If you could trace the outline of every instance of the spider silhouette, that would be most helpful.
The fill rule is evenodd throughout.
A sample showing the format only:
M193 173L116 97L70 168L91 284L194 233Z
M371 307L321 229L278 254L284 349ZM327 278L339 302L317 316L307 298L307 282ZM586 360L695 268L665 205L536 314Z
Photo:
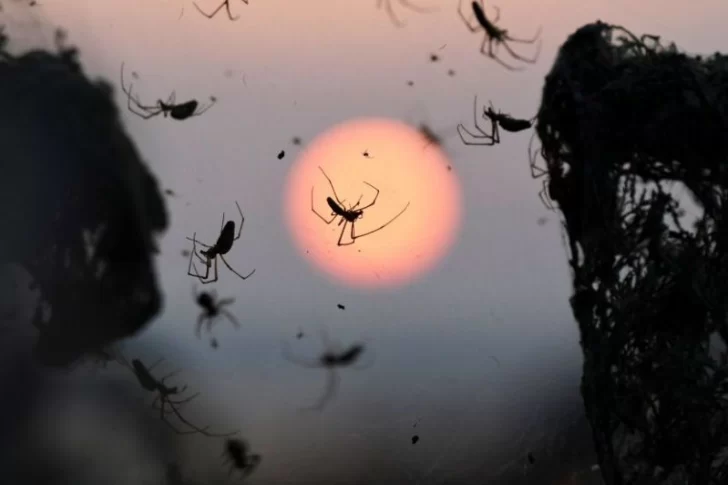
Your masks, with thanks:
M484 0L476 1L471 1L471 7L477 24L473 25L472 21L466 18L462 10L462 0L460 0L458 7L458 13L468 29L471 33L484 32L484 38L481 47L480 52L484 55L492 59L504 67L509 70L522 70L522 67L516 67L503 61L497 54L497 48L502 45L510 56L519 61L530 64L536 63L540 54L541 44L539 39L541 32L541 26L531 39L524 39L513 37L509 34L507 30L496 26L496 22L500 19L500 12L499 8L494 6L497 15L492 20L487 17L484 11ZM532 44L538 41L537 50L533 57L525 57L515 52L508 43L510 42L528 44Z
M325 350L317 359L303 359L292 354L288 342L283 341L283 356L291 362L305 368L324 369L327 371L327 384L324 392L317 402L313 406L301 408L302 411L322 411L326 405L336 394L339 384L340 379L337 372L338 368L347 367L358 369L365 369L371 366L372 361L366 363L362 366L356 367L355 365L365 351L364 344L352 344L348 348L341 350L340 346L330 341L326 331L322 328L321 335Z
M232 298L217 299L217 293L213 290L207 292L203 291L199 293L193 288L193 297L197 303L203 310L198 319L195 332L196 336L200 339L201 329L203 324L207 323L207 330L209 334L216 318L221 315L225 316L237 329L241 326L232 313L222 307L233 304L236 299Z
M374 189L376 193L372 201L365 206L359 207L363 195L361 195L358 201L347 209L345 208L344 203L338 196L332 181L319 165L319 169L327 180L333 192L334 198L327 197L326 202L332 211L330 220L318 213L314 206L314 186L311 190L311 210L315 214L323 221L327 224L331 224L337 218L341 218L338 225L342 227L337 244L339 246L345 246L354 244L357 239L373 234L383 229L392 223L406 211L410 204L409 201L406 205L400 212L387 222L374 229L361 234L356 234L355 225L356 221L362 218L366 209L375 205L380 192L378 188L367 182L363 183ZM347 225L350 225L350 241L344 243L343 240Z
M208 110L217 102L217 98L210 96L210 104L198 110L200 103L195 99L190 100L180 103L175 103L176 95L173 90L166 102L159 99L155 105L149 106L142 104L140 100L132 94L133 88L133 83L126 88L123 75L124 67L124 63L121 64L121 89L127 96L127 106L129 111L139 117L147 119L163 114L165 118L168 116L174 119L180 121L196 116L200 116Z
M240 239L245 219L238 203L235 203L241 217L241 221L237 235L235 233L235 221L230 221L225 222L225 214L222 215L221 228L218 238L213 245L208 245L197 240L194 232L192 238L186 238L193 242L193 246L188 265L188 275L195 277L204 284L209 284L218 281L218 269L217 262L218 256L229 270L242 279L245 280L255 273L255 268L248 275L243 275L237 272L226 260L224 256L231 250L234 242ZM205 264L205 272L203 276L199 274L193 260L193 255ZM199 250L199 254L196 248L197 243L208 249ZM213 278L209 279L210 275L210 268L214 266Z

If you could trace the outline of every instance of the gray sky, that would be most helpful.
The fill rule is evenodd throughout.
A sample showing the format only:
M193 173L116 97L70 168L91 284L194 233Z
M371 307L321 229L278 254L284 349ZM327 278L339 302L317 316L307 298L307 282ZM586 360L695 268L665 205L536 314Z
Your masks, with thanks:
M397 30L374 0L270 0L230 1L240 20L231 23L222 14L212 21L200 16L190 2L152 0L43 0L32 15L10 8L11 28L29 46L50 45L52 27L66 28L90 75L108 78L117 86L120 62L140 75L134 90L150 101L177 91L177 99L217 97L220 102L204 115L181 123L160 117L145 122L122 109L128 130L162 185L178 195L167 199L172 225L163 238L157 263L165 299L164 313L128 349L150 361L162 356L184 370L182 375L220 414L220 424L239 428L265 461L251 483L265 483L285 477L295 483L362 470L352 456L386 450L394 473L423 483L467 469L488 476L480 467L501 441L515 441L549 403L577 400L581 358L578 335L568 304L570 281L557 217L542 207L537 195L541 182L530 179L527 158L528 133L504 137L499 147L466 147L458 139L454 125L471 120L473 95L493 100L497 107L525 119L536 114L543 80L560 45L579 25L599 19L624 26L637 33L655 33L691 52L722 51L728 39L722 20L728 17L728 4L719 0L683 2L609 0L536 2L525 0L502 1L500 23L515 35L530 36L541 23L543 44L539 62L522 72L509 72L478 52L482 36L468 33L456 13L457 1L432 1L441 11L423 16L393 5L407 26ZM364 116L388 117L444 130L444 147L462 187L463 221L456 243L433 271L397 290L377 291L348 288L313 268L294 247L283 217L284 185L288 171L300 149L289 142L295 135L307 142L340 122ZM206 338L196 339L193 332L198 310L190 295L194 280L186 276L185 237L196 231L205 242L217 234L221 212L234 216L236 199L246 213L245 231L227 259L240 271L258 270L251 279L242 282L221 267L217 294L237 298L231 309L244 325L236 332L223 320L213 329L221 348L212 350ZM320 323L342 344L363 339L373 351L374 365L366 371L344 370L338 395L321 415L300 415L298 408L315 402L325 383L324 372L299 368L281 358L280 339L292 341L300 353L313 356L321 350L317 334ZM411 426L419 418L420 444L410 446ZM294 340L299 327L308 333L304 340ZM478 454L460 456L478 442ZM441 55L438 63L428 61L432 51ZM288 153L282 161L275 157L282 148ZM217 1L199 3L209 11Z

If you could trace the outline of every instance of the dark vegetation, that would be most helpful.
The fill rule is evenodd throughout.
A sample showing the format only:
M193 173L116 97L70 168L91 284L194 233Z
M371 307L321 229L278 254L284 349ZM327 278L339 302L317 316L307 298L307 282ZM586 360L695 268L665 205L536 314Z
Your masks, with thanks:
M546 80L536 119L518 119L489 107L475 112L475 145L497 146L501 128L510 136L534 127L545 169L531 153L531 176L545 178L542 199L561 214L569 248L573 283L572 309L580 331L584 359L581 391L604 484L674 484L716 485L728 483L728 420L725 397L728 390L727 318L728 266L728 172L722 165L728 156L728 58L719 53L706 57L689 55L651 35L636 36L622 27L597 22L581 27L565 41ZM175 372L157 377L138 357L129 362L115 343L139 333L160 311L163 305L152 263L156 236L167 228L166 206L158 184L123 129L109 83L87 79L74 49L65 45L59 33L56 52L33 51L11 56L5 35L0 37L0 81L2 156L0 208L2 263L22 268L31 277L22 302L1 313L3 333L10 322L21 321L24 302L36 336L31 363L4 337L1 380L13 388L13 399L1 399L0 462L13 483L74 483L74 472L47 455L32 463L26 457L40 454L24 436L32 415L42 406L45 382L37 365L69 369L84 358L119 362L135 376L141 389L155 395L153 416L177 433L227 437L237 432L214 433L188 419L181 408L198 395L187 393L187 385L169 383ZM461 4L459 12L471 31L484 33L480 53L511 70L520 70L495 55L495 46L501 46L512 59L529 65L537 60L514 52L508 43L534 43L537 39L514 38L476 1L469 10ZM217 258L244 280L224 259L242 233L243 218L235 235L235 222L223 220L217 241L209 246L192 237L188 274L205 284L217 281ZM304 360L287 351L285 357L301 366L325 369L327 388L314 409L320 411L339 387L338 368L356 365L366 348L361 343L335 350L328 343L318 359ZM220 444L231 470L245 478L263 462L242 439L228 438ZM384 228L355 236L353 223L377 200L379 190L368 205L343 205L326 173L332 196L318 200L329 205L332 217L351 229L351 241ZM182 119L196 114L197 104L174 105L174 98L146 107L125 87L130 109ZM232 300L217 300L213 291L192 294L202 309L196 331L222 314L237 326L235 317L222 308ZM168 437L147 437L147 408L138 408L139 432L160 451L174 448ZM684 187L701 213L689 221L673 187ZM554 449L522 450L524 466L537 467ZM177 464L168 464L166 483L185 483ZM419 430L409 443L425 445L426 437ZM380 2L397 24L390 2ZM399 2L412 11L426 11L410 3ZM204 275L197 272L195 258L205 266ZM3 292L16 291L5 278ZM210 17L225 7L234 21L226 1Z

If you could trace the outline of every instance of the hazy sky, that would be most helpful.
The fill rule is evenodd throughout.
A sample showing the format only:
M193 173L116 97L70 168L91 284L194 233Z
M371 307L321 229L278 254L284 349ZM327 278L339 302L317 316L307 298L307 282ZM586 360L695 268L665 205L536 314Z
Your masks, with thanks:
M174 89L178 100L216 96L220 102L205 115L181 123L160 117L146 122L122 110L128 130L162 185L178 195L167 199L172 225L162 239L158 266L165 299L164 314L140 336L139 354L152 361L161 355L184 369L185 380L222 411L221 423L237 426L265 460L255 478L261 483L283 477L304 484L308 467L337 455L344 471L355 465L340 457L380 449L401 449L396 466L414 478L472 466L457 456L474 443L493 443L532 424L521 416L539 410L547 398L571 401L577 396L581 354L569 305L570 283L558 219L541 205L537 195L541 182L530 179L526 151L530 133L504 137L497 147L464 147L457 136L454 125L471 120L474 94L516 117L531 118L539 106L542 83L560 44L579 26L598 19L625 26L636 33L655 33L691 52L725 50L728 3L720 0L675 1L571 0L501 2L501 24L515 35L529 37L541 23L543 44L539 62L522 72L510 72L478 53L483 34L469 34L456 13L457 1L418 2L441 7L439 12L422 16L392 3L407 27L397 30L374 0L255 0L230 2L240 21L230 23L223 13L211 21L200 16L190 2L178 0L42 0L33 10L6 7L10 30L24 47L49 46L54 26L66 28L90 75L104 77L117 85L121 62L140 75L134 89L146 99L165 98ZM426 123L446 137L444 147L462 187L464 219L456 244L435 270L399 290L375 291L349 289L312 268L295 249L283 221L284 179L300 148L290 145L294 135L306 142L342 121L370 115ZM242 282L221 267L217 294L237 298L231 309L244 324L238 332L222 321L213 329L221 345L216 351L192 334L198 310L190 295L194 280L186 276L185 237L196 231L208 242L219 229L221 212L234 216L236 199L246 213L245 231L227 259L242 272L257 268L255 276ZM333 337L345 343L363 339L374 352L375 363L368 371L344 371L338 396L321 415L301 416L296 410L315 401L326 382L323 372L298 368L280 357L280 339L294 340L300 326L309 336L295 345L313 357L320 348L316 327L324 323ZM411 426L419 416L421 443L410 446ZM218 0L199 0L201 8L211 10ZM480 448L480 461L486 460L490 445ZM434 51L442 58L435 64L428 59ZM282 161L275 157L282 148L288 153Z

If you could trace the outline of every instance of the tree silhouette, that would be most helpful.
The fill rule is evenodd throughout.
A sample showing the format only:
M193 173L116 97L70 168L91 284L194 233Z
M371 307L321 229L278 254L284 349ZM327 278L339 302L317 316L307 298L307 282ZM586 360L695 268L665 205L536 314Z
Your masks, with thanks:
M156 180L141 160L135 146L125 132L112 97L112 87L103 81L91 82L84 74L75 49L65 47L63 32L58 32L56 54L36 49L14 57L6 50L7 38L3 35L0 41L0 167L0 222L2 226L0 262L19 264L31 274L42 303L37 306L33 322L40 332L36 347L38 358L48 365L67 365L89 351L96 351L114 340L134 334L161 309L161 301L151 257L155 250L153 234L167 228L167 213Z
M535 128L542 143L541 153L547 165L547 193L561 211L568 240L573 280L572 310L579 327L584 358L581 389L603 476L607 485L672 483L708 485L728 483L726 401L728 386L726 311L728 307L728 226L728 142L728 58L718 53L707 58L681 53L674 44L665 47L656 36L637 37L622 27L597 22L581 27L565 41L546 80ZM690 224L670 188L681 183L703 212Z

